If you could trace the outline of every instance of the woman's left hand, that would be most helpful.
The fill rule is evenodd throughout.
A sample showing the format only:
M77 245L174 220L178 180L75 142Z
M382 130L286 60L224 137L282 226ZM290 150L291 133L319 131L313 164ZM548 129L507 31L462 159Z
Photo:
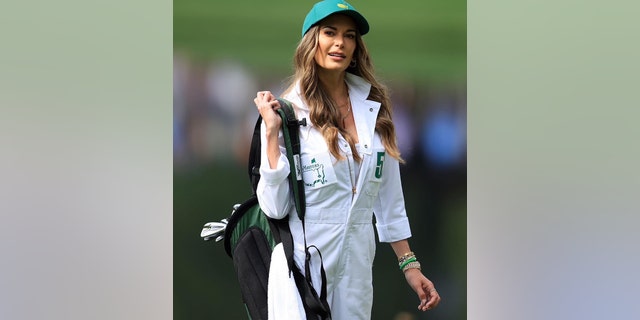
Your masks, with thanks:
M425 277L419 269L409 269L404 272L405 273L405 277L410 287L415 291L418 296L420 300L420 305L418 306L418 310L425 311L435 308L439 303L441 299L433 284L430 280Z

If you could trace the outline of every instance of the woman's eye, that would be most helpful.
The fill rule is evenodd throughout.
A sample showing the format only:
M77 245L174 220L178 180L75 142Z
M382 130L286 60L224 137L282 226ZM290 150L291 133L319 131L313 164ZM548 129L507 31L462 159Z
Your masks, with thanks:
M346 35L347 38L351 39L355 39L355 34L350 34Z
M325 30L325 35L330 36L334 35L333 31L331 31L327 30L326 32Z

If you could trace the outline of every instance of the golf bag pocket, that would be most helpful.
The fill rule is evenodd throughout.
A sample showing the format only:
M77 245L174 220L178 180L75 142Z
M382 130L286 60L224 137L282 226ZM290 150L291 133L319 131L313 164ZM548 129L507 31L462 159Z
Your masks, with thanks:
M256 227L251 227L244 232L240 237L235 248L233 255L233 263L237 276L243 301L252 320L267 320L268 315L267 292L267 288L269 272L269 268L271 260L271 248L264 231Z

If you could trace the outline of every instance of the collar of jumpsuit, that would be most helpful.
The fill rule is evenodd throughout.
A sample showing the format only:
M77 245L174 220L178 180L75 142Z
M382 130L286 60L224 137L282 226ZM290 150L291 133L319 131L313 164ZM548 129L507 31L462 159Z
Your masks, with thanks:
M368 100L371 85L365 79L347 72L345 78L347 84L352 105L352 111L358 134L359 142L361 149L364 154L371 154L372 139L374 135L375 125L379 109L381 104L376 101ZM291 102L300 110L305 113L297 117L308 117L309 110L307 105L302 102L299 84L297 84L294 89L295 94L290 97ZM314 124L307 120L307 126L300 128L302 135L308 134ZM340 148L344 151L349 148L340 144Z

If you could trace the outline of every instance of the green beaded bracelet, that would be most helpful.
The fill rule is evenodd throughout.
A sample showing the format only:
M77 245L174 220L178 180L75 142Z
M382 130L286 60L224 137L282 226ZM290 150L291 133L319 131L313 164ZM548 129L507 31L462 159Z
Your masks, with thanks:
M408 259L399 265L400 270L401 270L407 265L412 262L416 262L417 260L417 258L416 257L412 257Z

